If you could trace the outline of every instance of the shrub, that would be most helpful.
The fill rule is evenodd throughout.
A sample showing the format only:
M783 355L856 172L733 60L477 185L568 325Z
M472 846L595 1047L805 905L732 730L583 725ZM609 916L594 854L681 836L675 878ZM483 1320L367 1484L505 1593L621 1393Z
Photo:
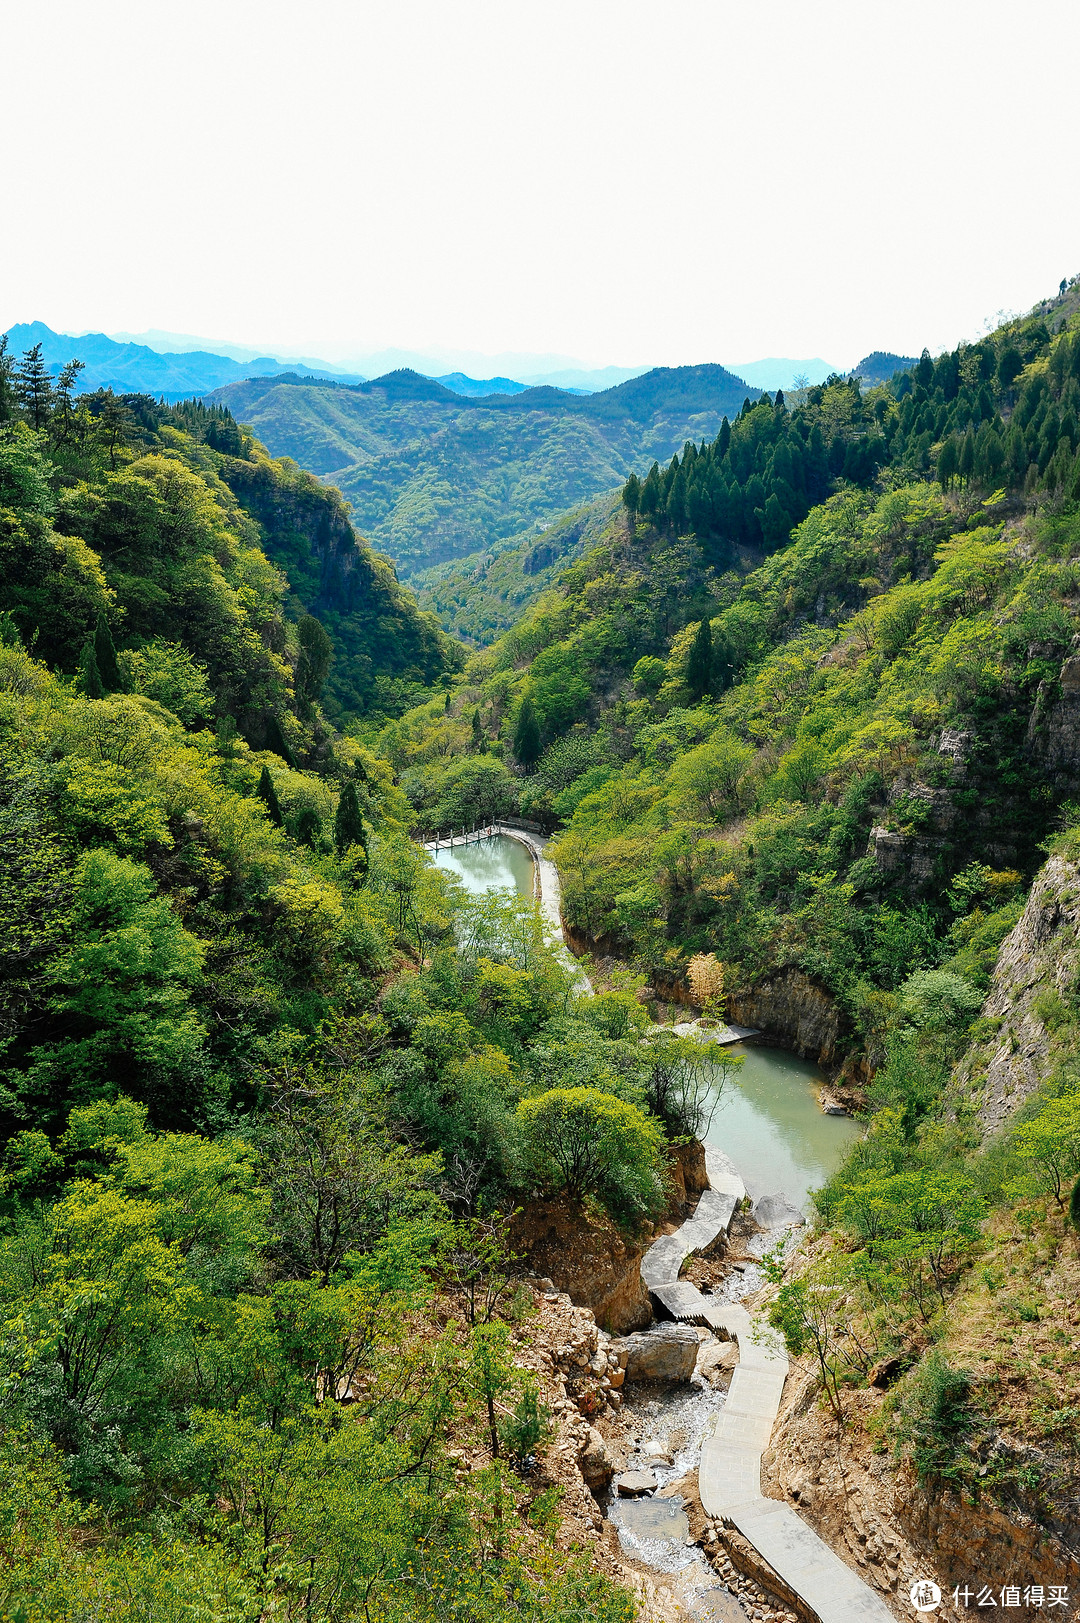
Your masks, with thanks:
M632 1104L596 1088L555 1088L520 1103L517 1112L536 1174L541 1181L577 1200L594 1193L614 1215L644 1215L658 1210L663 1205L662 1156L665 1140L658 1124Z
M966 1445L976 1426L971 1406L971 1376L966 1370L953 1368L939 1349L930 1350L900 1386L893 1416L894 1456L911 1460L921 1486L928 1488L948 1484L958 1487L966 1475L964 1460Z

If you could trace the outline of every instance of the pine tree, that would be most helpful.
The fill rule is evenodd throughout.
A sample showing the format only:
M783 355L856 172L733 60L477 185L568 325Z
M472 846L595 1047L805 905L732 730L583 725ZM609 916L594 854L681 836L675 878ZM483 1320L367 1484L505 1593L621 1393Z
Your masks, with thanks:
M915 380L918 385L927 390L931 387L934 375L934 367L928 351L925 347L914 369Z
M47 426L52 402L52 379L42 358L40 343L25 352L15 371L15 391L20 406L33 428L40 432Z
M107 619L102 614L98 620L93 639L96 664L105 690L109 692L116 692L122 690L123 682L118 662L116 649Z
M87 640L80 659L78 682L79 690L89 699L98 700L105 697L105 689L95 655L95 647L94 638Z
M690 649L687 661L686 679L693 700L699 700L710 691L712 672L712 642L711 625L708 618L704 618L699 625Z
M958 472L961 483L966 485L970 480L974 471L975 463L975 437L973 429L969 426L960 449L958 461Z
M110 390L102 398L96 424L97 436L108 452L111 471L116 471L118 453L135 427L135 418L129 408Z
M332 662L333 648L331 640L321 623L312 615L304 615L297 624L297 636L300 647L295 677L295 690L301 706L308 711L319 699Z
M636 514L639 508L642 488L641 481L633 471L629 476L624 487L622 498L625 505L630 513Z
M257 789L257 795L265 804L270 821L279 827L284 827L284 820L274 784L268 768L264 763Z
M313 849L317 849L322 833L322 822L317 811L311 807L305 807L298 816L295 829L295 836L297 841L308 846Z
M360 845L366 854L367 844L355 782L347 781L341 791L335 817L335 842L338 852L343 855L353 845Z
M17 398L14 379L14 361L8 352L8 340L6 334L0 334L0 425L15 418L17 406Z
M53 444L58 447L75 440L79 417L75 404L75 395L79 373L84 369L84 362L74 359L62 368L56 385L54 398L55 404L50 428Z
M448 690L445 695L444 708L444 714L449 714L451 707L451 694Z
M286 739L278 716L272 712L267 716L266 727L266 748L270 750L282 758L290 768L295 769L297 764L295 757Z
M513 752L516 759L527 771L531 770L541 753L540 731L534 707L530 695L526 692L519 710L513 740Z

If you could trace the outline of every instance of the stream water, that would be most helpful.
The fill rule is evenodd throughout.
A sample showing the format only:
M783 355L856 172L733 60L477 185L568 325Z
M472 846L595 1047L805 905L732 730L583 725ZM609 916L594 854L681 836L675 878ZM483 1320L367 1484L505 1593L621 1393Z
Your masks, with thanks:
M780 1049L750 1044L734 1044L726 1051L744 1060L722 1092L704 1141L723 1150L737 1167L751 1197L781 1192L800 1209L806 1210L810 1190L821 1185L835 1171L863 1127L850 1117L827 1115L821 1110L817 1095L824 1078L817 1066Z
M723 1150L738 1169L751 1196L779 1193L804 1210L811 1190L829 1178L862 1128L853 1119L823 1114L816 1093L825 1079L815 1065L779 1049L742 1043L725 1050L743 1060L721 1091L704 1141ZM687 1614L703 1622L745 1617L696 1546L689 1542L687 1516L677 1492L665 1497L662 1490L698 1466L705 1428L727 1395L699 1377L672 1388L625 1389L624 1415L636 1439L627 1469L651 1471L661 1492L629 1500L610 1490L604 1508L625 1551L653 1570L667 1575L676 1585ZM503 835L435 853L436 864L455 873L468 891L477 894L496 888L515 889L526 898L533 895L533 861L527 848ZM749 1257L725 1280L718 1297L737 1300L758 1288L763 1278L761 1266ZM781 1237L776 1230L744 1240L743 1252L758 1258Z

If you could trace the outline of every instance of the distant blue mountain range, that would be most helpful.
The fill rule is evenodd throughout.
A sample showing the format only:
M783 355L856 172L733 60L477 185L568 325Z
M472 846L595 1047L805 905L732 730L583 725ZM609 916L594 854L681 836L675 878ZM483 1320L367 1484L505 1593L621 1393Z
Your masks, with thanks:
M57 333L40 321L14 325L7 333L9 351L17 355L40 343L44 362L55 375L72 358L83 360L85 367L78 385L83 392L108 387L119 393L146 393L172 400L204 394L232 382L281 373L285 364L277 358L266 356L242 362L227 356L207 352L161 353L143 344L117 341L99 332L75 336ZM309 374L344 384L364 381L359 374L348 374L328 368Z

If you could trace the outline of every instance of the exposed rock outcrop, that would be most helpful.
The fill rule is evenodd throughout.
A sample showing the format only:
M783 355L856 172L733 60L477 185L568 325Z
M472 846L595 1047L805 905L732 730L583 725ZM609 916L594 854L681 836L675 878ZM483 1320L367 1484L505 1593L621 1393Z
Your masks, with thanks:
M599 1324L617 1334L648 1326L653 1316L648 1292L640 1276L641 1247L624 1237L610 1220L561 1201L536 1202L517 1215L511 1230L511 1245L526 1256L535 1272L550 1279L577 1306L590 1309Z
M822 1064L828 1064L834 1059L841 1028L840 1012L832 998L799 969L790 968L773 975L748 992L736 992L728 1000L728 1017L736 1024L760 1029L768 1039Z
M937 1617L964 1615L951 1604L952 1587L1034 1583L1063 1585L1075 1595L1080 1572L1080 1560L1068 1547L1073 1538L1062 1539L1016 1504L1007 1512L986 1499L977 1504L944 1490L924 1494L907 1465L899 1467L879 1448L871 1422L878 1422L884 1395L869 1390L847 1396L848 1422L841 1437L818 1401L819 1383L812 1370L794 1368L762 1467L762 1487L769 1496L785 1500L903 1617L911 1617L906 1591L916 1577L934 1578L948 1597Z
M973 1048L958 1073L960 1084L976 1100L981 1127L989 1134L999 1129L1046 1077L1051 1038L1046 1022L1052 1022L1058 999L1075 986L1080 968L1080 871L1073 862L1059 855L1052 856L1037 876L1020 919L1001 947L982 1015L996 1027L993 1038Z

